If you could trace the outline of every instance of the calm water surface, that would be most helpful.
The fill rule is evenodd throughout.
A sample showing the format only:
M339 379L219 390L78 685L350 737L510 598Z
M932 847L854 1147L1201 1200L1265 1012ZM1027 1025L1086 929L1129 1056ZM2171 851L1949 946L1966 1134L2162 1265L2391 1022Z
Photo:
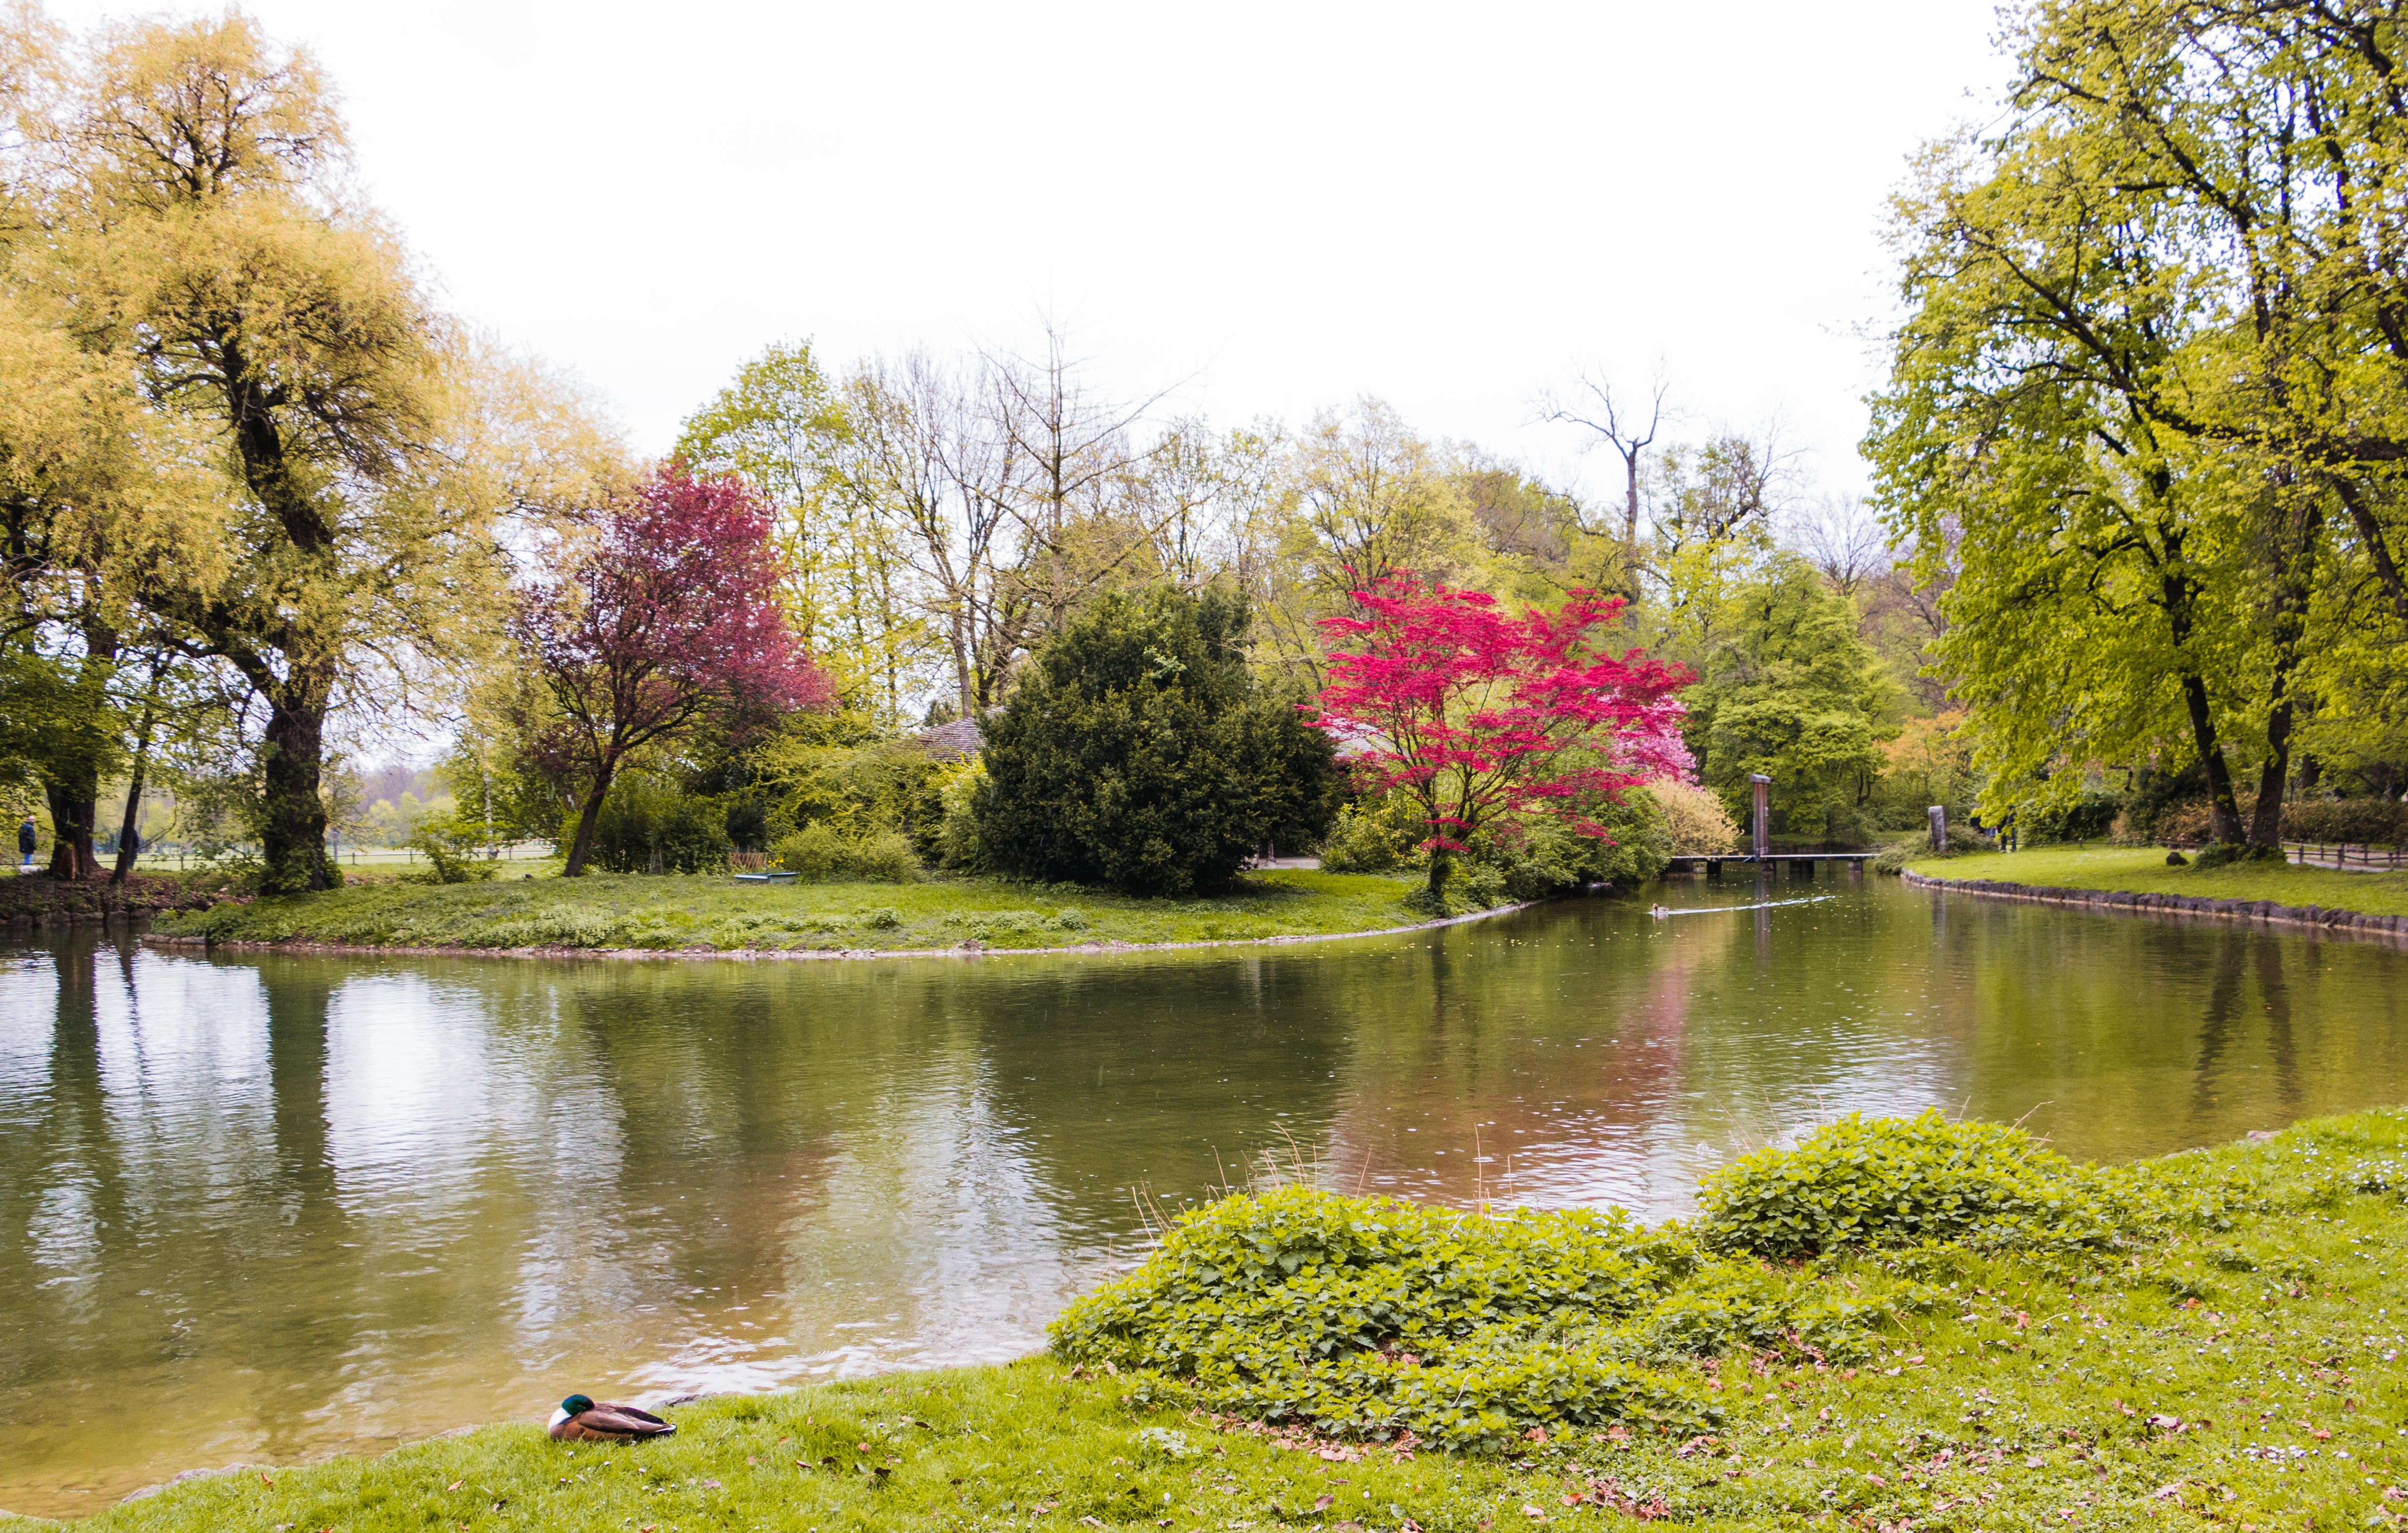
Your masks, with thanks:
M2126 1158L2223 1139L2307 1115L2408 1099L2408 956L2389 946L1970 900L1828 878L1765 893L1819 902L1649 920L1642 902L1594 898L1414 937L1182 953L835 964L195 957L78 940L0 952L0 1508L78 1515L188 1467L305 1459L502 1417L538 1419L568 1391L653 1397L1026 1354L1063 1302L1128 1258L1141 1237L1132 1187L1176 1205L1275 1162L1337 1185L1456 1203L1490 1194L1541 1206L1617 1203L1656 1217L1683 1211L1696 1178L1736 1153L1844 1111L1944 1108L2031 1124L2078 1157ZM1685 881L1660 895L1672 906L1737 905L1756 886Z

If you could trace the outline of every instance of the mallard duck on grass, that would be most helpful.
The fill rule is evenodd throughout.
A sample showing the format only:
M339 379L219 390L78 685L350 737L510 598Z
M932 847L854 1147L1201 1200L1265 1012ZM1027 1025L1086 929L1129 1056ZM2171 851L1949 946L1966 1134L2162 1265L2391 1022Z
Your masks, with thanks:
M563 1400L547 1426L550 1436L555 1440L627 1442L674 1434L676 1426L641 1409L623 1404L598 1403L584 1394L573 1394Z

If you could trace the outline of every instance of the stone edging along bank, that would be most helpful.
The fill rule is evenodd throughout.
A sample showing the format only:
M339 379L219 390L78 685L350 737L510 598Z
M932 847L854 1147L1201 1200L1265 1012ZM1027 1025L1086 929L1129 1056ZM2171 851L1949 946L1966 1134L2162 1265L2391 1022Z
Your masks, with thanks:
M813 961L1009 956L1076 956L1268 945L1290 945L1420 932L1500 916L1533 908L1534 900L1409 925L1350 932L1282 935L1260 938L1155 943L1096 942L1066 947L1015 949L991 948L973 941L948 948L881 950L689 949L587 949L558 947L498 949L460 946L386 946L285 941L209 940L202 937L142 934L143 944L162 949L345 956L423 956L480 958Z
M2100 910L2256 921L2394 939L2408 938L2408 916L2390 916L2314 906L2290 907L2265 900L2229 899L2022 884L1987 880L1934 878L1905 869L1900 876L1908 885L1981 896L2073 906Z

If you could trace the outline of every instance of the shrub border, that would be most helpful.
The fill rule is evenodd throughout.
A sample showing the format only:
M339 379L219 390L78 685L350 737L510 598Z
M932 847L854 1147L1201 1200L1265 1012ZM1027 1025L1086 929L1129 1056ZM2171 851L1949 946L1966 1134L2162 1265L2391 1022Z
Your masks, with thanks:
M1899 876L1910 886L1985 897L2072 906L2120 913L2170 914L2300 926L2328 932L2398 941L2408 938L2408 918L2315 906L2291 907L2271 901L2031 885L1988 880L1935 878L1907 868Z

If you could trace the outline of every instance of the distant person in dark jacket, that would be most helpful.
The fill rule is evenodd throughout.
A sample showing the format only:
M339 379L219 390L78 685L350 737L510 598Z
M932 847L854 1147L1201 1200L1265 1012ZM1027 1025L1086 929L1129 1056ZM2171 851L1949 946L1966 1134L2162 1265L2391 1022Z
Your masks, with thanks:
M29 813L18 831L18 843L21 855L21 870L32 867L38 840L38 836L35 818Z

